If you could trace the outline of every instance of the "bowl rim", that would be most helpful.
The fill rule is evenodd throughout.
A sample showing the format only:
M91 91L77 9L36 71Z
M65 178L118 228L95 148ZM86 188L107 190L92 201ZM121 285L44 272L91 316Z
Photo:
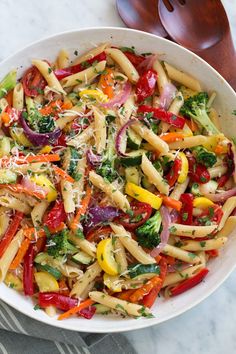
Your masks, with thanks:
M162 42L168 42L170 46L178 47L184 52L186 52L194 58L198 59L201 62L221 80L224 86L226 86L236 98L236 93L226 80L209 64L203 59L196 54L174 42L162 37L146 32L138 30L113 26L100 26L90 27L92 26L82 28L69 30L56 33L31 42L8 56L0 62L0 68L15 56L28 49L46 41L76 33L92 31L105 31L132 32L137 34L141 34L150 38L156 38ZM99 328L95 329L91 327L89 331L91 333L114 333L135 330L153 326L158 324L163 323L180 315L183 314L203 301L219 288L222 284L230 275L236 267L236 261L228 270L224 276L199 298L189 304L182 309L176 310L161 320L158 320L158 318L138 320L130 324L126 325L126 322L124 321L122 328L112 328L108 330L104 330L103 328ZM1 293L0 294L0 300L4 302L21 313L33 319L54 327L80 332L88 332L88 330L83 328L76 328L74 324L70 324L66 321L56 321L51 324L50 317L40 318L33 316L33 314L27 312L19 305L16 302L12 303L12 301L8 299L2 298Z

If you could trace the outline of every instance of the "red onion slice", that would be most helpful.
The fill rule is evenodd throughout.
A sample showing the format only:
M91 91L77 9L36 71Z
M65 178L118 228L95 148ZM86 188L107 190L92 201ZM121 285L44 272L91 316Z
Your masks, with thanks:
M129 156L124 153L121 148L122 144L122 140L124 136L126 133L126 131L130 125L131 126L133 123L138 122L134 119L130 119L125 125L124 124L118 132L116 138L115 145L117 152L120 156L126 157Z
M112 108L115 106L119 107L120 106L124 103L125 103L129 96L130 96L132 88L131 83L127 81L123 86L120 93L117 95L112 99L105 103L101 104L101 107L108 108Z
M102 160L102 156L101 155L97 155L93 153L92 149L91 148L87 151L86 156L88 161L92 166L96 166L100 164Z
M31 141L31 143L37 146L42 146L49 145L56 141L59 137L61 134L61 130L58 128L56 128L53 132L45 133L38 133L32 130L27 124L24 118L23 117L22 112L19 117L19 122L21 125L27 138Z
M43 188L39 186L35 183L31 181L28 177L24 176L21 181L21 185L25 188L33 192L35 192L39 193L45 198L47 196L48 192Z
M214 202L223 202L229 198L235 196L236 194L236 187L235 187L231 189L220 193L209 193L204 196L206 197Z
M138 72L142 72L147 70L152 69L153 65L155 61L158 57L158 55L157 54L154 54L147 56L137 67Z
M170 234L169 229L171 223L171 219L169 211L167 207L161 205L160 212L162 220L162 226L163 228L160 236L161 240L160 244L151 251L150 255L153 257L155 257L160 254L160 253L166 245L168 241L169 237Z
M168 109L174 97L177 90L175 86L171 83L168 83L164 86L163 91L160 97L160 108L162 108L166 110Z
M84 231L86 234L90 229L103 222L108 222L119 216L119 211L117 208L110 206L103 207L97 206L93 207L90 207L88 212L88 216L86 221L83 225Z

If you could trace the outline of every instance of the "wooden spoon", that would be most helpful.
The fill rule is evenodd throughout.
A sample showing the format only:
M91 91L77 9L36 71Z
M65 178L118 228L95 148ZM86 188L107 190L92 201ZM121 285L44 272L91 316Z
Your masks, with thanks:
M157 0L117 0L116 3L117 9L120 16L124 22L128 27L144 31L149 32L162 37L167 37L168 35L162 25L158 13L157 4Z
M185 47L193 51L204 59L216 69L230 84L236 91L236 54L231 35L228 19L224 8L220 0L159 0L158 7L160 18L164 27L173 40Z

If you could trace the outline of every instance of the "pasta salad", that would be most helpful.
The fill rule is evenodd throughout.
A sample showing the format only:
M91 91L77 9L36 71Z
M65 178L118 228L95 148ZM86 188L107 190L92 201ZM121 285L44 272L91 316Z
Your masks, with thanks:
M75 50L73 62L65 49L61 50L55 62L38 59L32 60L32 64L17 81L16 69L5 75L0 84L0 281L31 298L37 307L53 317L59 311L59 321L75 315L90 319L96 314L116 313L125 317L152 317L151 308L160 294L166 298L177 296L199 284L208 274L207 262L218 255L236 224L235 145L220 130L218 115L213 105L216 94L204 92L196 79L165 62L160 61L158 55L150 53L136 54L135 48L118 47L108 43L102 43L81 56Z

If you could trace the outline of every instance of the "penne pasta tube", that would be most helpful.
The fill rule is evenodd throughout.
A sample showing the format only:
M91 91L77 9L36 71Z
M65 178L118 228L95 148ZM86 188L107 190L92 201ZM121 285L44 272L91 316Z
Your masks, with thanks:
M168 110L169 111L177 115L178 115L180 110L184 103L184 99L182 94L181 91L178 91Z
M88 267L86 271L83 275L74 285L70 293L70 296L73 296L80 299L81 295L90 283L100 274L102 270L98 263L99 262L95 262L89 267Z
M133 92L128 98L124 104L122 108L122 110L118 110L118 115L120 119L121 125L121 126L128 122L128 121L131 117L131 116L137 108L135 105L135 101L134 94Z
M180 224L172 223L170 229L170 233L174 235L193 238L204 237L205 237L210 235L217 230L217 225L202 226L188 225L184 225Z
M60 81L63 88L65 88L73 86L84 83L87 84L87 83L92 81L93 80L103 71L104 71L106 65L106 61L104 60L95 65L88 68L82 71L72 75L68 76Z
M232 233L232 231L236 229L236 216L229 216L229 217L224 224L224 225L221 229L215 236L216 238L227 237Z
M220 123L219 116L216 111L212 106L210 109L209 116L211 120L218 130L221 131L222 129Z
M82 145L87 143L88 140L93 136L94 130L94 124L90 124L86 129L84 129L82 133L78 134L74 137L71 139L67 141L67 145L72 146L73 146L78 149L79 147L80 149Z
M131 83L137 83L139 79L139 75L137 71L133 65L130 61L125 55L122 51L116 48L107 48L105 51L121 68L125 74L129 79Z
M167 76L163 67L159 60L155 60L153 64L153 68L158 74L157 81L159 93L162 94L164 88L169 81L168 80Z
M66 95L66 93L63 89L60 83L56 77L52 69L46 61L40 60L34 59L36 60L32 60L32 64L37 67L37 68L40 72L47 82L50 88L57 91L62 94Z
M101 154L104 150L106 146L106 122L105 115L99 110L95 107L93 105L92 109L94 114L94 121L95 141L95 146L98 154Z
M92 257L95 258L96 252L96 246L92 243L85 239L82 239L72 234L70 234L69 237L70 240L77 246L86 253Z
M92 300L108 307L116 310L121 313L137 317L144 316L144 317L151 316L151 313L149 309L143 306L131 303L106 294L102 292L97 291L93 291L89 293L89 296Z
M38 227L42 222L43 216L49 205L49 204L50 203L45 200L43 200L35 205L31 212L31 216L34 227Z
M227 199L222 208L223 214L223 215L220 222L218 226L218 230L220 231L224 226L226 221L236 206L236 196L234 197L230 197L232 198Z
M13 106L15 109L22 110L24 106L24 92L23 87L21 83L17 83L13 90Z
M209 250L218 249L224 246L224 245L227 241L227 238L225 237L220 237L216 239L214 239L203 241L184 241L184 243L182 247L181 245L181 249L189 251L199 251L203 250L205 251Z
M128 231L127 232L123 226L114 224L115 223L110 223L110 225L115 234L126 249L131 253L133 257L143 264L151 264L156 263L155 258L152 257L143 250L141 246L140 247L136 241L132 239L131 235Z
M75 205L73 195L74 197L73 188L73 184L67 180L61 179L61 189L62 197L64 204L64 208L66 213L73 213L75 210Z
M73 61L73 65L76 65L93 58L103 52L106 48L110 46L110 44L106 42L107 43L102 43L102 44L90 50L84 54L83 54L77 58Z
M185 280L188 278L190 278L197 273L203 268L203 266L202 264L198 264L200 265L193 266L186 269L180 272L171 273L167 274L167 275L164 281L162 288L167 287L165 286L173 285L177 283Z
M19 230L5 251L3 255L0 259L0 282L2 282L4 280L10 265L16 255L18 250L20 246L23 241L24 237L23 233L23 229Z
M13 195L0 195L0 205L22 212L27 215L31 213L31 207L25 202L12 196Z
M49 306L45 308L45 312L49 317L53 317L55 316L57 312L55 306Z
M168 153L169 149L169 148L168 144L161 139L151 130L138 121L137 123L136 123L132 125L132 129L137 133L151 145L158 151L162 154L164 154Z
M160 174L146 156L147 155L143 154L142 159L141 168L143 172L147 177L150 183L154 184L156 188L157 188L159 192L168 195L169 193L169 187L168 183L164 180Z
M93 171L90 171L89 175L89 179L92 184L96 187L100 189L108 196L112 203L119 207L121 210L125 211L130 208L129 202L128 201L125 195L123 194L117 189L113 183L110 183L104 180L105 179Z
M167 73L170 79L179 83L195 91L199 92L201 91L201 87L199 81L194 78L186 73L179 70L169 64L165 62L164 63L165 67L167 71Z
M188 263L192 263L195 264L200 263L200 260L198 256L193 253L192 253L185 251L184 252L185 248L181 249L177 247L168 244L164 247L163 252L163 253L167 255L178 259ZM196 241L191 241L194 242Z
M0 214L0 241L1 239L5 233L9 225L10 219L10 218L7 213L5 214Z
M63 49L61 49L58 55L57 61L57 65L58 69L62 69L68 67L69 65L69 54L67 50Z
M189 183L189 176L185 181L184 183L177 183L174 188L170 195L170 197L176 200L179 200L181 195L184 193L187 188L187 187Z
M172 150L184 149L205 144L207 141L207 137L202 135L195 135L197 136L192 136L183 138L183 139L169 144L169 148Z

